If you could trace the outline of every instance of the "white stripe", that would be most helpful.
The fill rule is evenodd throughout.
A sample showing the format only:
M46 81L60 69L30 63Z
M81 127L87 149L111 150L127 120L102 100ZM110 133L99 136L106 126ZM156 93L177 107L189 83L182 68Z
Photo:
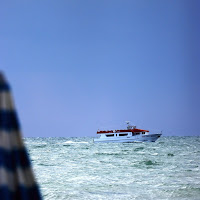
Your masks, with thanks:
M15 110L14 102L13 102L11 93L8 91L2 91L4 92L0 92L0 109L9 110Z
M36 183L34 179L32 170L30 168L23 170L21 168L17 168L17 171L16 169L15 173L8 171L4 168L1 167L0 170L0 187L2 186L6 186L12 191L16 191L16 190L19 185L23 186L27 188L36 185Z
M8 132L4 131L0 131L0 148L2 148L9 151L9 150L18 149L24 148L23 140L21 139L21 135L20 131L14 131Z

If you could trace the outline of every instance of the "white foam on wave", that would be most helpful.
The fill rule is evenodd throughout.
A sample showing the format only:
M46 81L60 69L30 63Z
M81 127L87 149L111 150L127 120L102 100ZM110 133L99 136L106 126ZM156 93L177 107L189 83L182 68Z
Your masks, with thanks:
M83 144L88 144L88 142L79 142L71 141L67 141L62 144L80 144L78 143Z

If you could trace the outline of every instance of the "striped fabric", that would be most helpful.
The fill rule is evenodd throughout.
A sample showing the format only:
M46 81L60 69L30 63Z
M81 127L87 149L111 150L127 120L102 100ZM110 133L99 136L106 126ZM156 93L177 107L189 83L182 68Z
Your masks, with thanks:
M39 189L35 181L30 162L28 154L25 147L21 136L20 127L11 94L9 85L5 80L2 73L0 73L0 200L38 200L42 199L40 193Z

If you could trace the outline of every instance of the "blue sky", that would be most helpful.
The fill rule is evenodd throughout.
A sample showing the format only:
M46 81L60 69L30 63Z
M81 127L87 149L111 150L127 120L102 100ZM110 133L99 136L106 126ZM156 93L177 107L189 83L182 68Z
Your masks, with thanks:
M199 78L200 72L200 15L199 11L200 5L199 1L184 1L180 0L174 1L156 1L100 0L92 1L65 0L55 1L46 0L42 1L0 1L0 68L6 75L12 87L16 105L19 114L24 136L38 137L61 136L66 137L89 136L95 136L97 129L116 129L125 128L125 121L129 120L140 128L148 129L153 132L163 130L164 135L200 135L199 121L200 117L200 82Z

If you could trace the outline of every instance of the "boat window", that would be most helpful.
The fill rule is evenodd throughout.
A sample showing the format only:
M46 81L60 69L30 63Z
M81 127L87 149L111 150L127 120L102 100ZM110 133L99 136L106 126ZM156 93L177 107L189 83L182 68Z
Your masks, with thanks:
M127 136L129 134L125 133L123 134L119 134L119 136Z
M132 136L137 135L141 134L139 133L141 132L132 132Z
M145 134L145 132L142 132L142 134Z
M110 135L106 135L106 137L113 137L115 135L113 134L108 134Z

